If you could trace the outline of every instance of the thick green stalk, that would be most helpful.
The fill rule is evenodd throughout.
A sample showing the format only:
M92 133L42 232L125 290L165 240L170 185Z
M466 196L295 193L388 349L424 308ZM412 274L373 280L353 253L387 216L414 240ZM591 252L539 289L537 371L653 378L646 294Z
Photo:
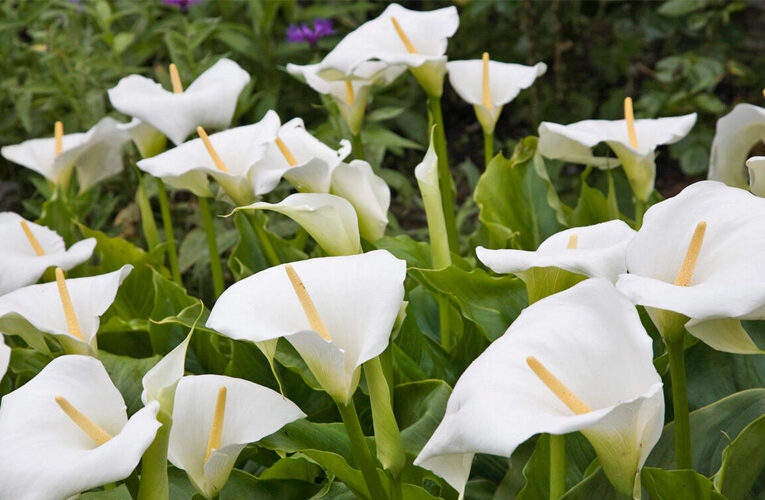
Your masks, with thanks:
M646 201L636 198L634 205L634 215L635 225L634 229L639 230L642 225L643 217L646 210Z
M488 168L488 165L494 155L493 137L493 133L484 132L483 136L484 138L484 147L485 165L485 169Z
M357 134L351 134L351 140L353 155L356 159L366 161L363 143L361 139L361 131Z
M557 500L562 497L566 490L566 478L567 464L565 446L565 435L555 435L549 434L550 458L550 479L549 483L550 491L550 500Z
M156 417L162 425L157 431L154 441L146 450L142 458L141 477L137 500L169 500L169 492L167 468L167 457L169 438L172 421L169 415L160 410Z
M350 441L351 449L360 467L370 495L371 500L387 500L388 498L378 474L376 464L371 452L366 442L356 410L352 400L350 400L348 404L336 403Z
M445 220L450 250L459 254L459 243L456 225L455 202L455 191L454 182L449 168L449 164L446 141L445 131L441 107L441 102L440 97L428 96L427 104L428 102L429 118L432 124L436 124L436 129L434 133L434 146L438 159L439 183L441 194L444 218Z
M386 470L390 471L394 477L398 476L405 464L405 454L399 428L393 410L390 390L383 369L380 358L376 357L364 363L363 368L369 391L377 453L377 457Z
M163 223L167 244L167 249L168 259L173 279L176 283L182 286L182 281L178 261L176 242L174 235L168 198L166 189L163 182L160 178L156 178L158 190L158 195Z
M684 359L683 334L674 336L666 341L666 345L669 357L669 362L672 391L674 414L676 465L678 469L692 469L689 412L686 387L686 377Z
M138 181L138 186L136 196L141 217L141 222L142 228L147 244L148 250L152 250L159 245L159 236L150 201L146 193L144 185L142 172L136 168L136 173Z
M207 240L214 291L216 299L222 294L225 288L222 271L222 266L218 250L214 226L210 210L209 203L206 197L198 197L200 211Z
M249 217L260 242L267 260L271 266L276 266L282 263L272 244L265 228L261 224L259 217L266 217L263 213L259 214L252 211L245 211Z

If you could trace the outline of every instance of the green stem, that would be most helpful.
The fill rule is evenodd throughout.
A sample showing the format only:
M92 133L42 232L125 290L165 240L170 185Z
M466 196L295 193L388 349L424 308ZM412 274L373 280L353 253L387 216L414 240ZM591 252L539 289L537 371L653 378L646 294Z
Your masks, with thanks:
M684 361L684 354L683 335L677 335L666 343L669 359L674 415L676 465L678 469L692 469L690 434L689 413L686 386L686 377Z
M136 194L139 209L141 216L141 223L148 250L152 250L159 245L159 236L150 201L146 193L144 185L142 172L136 168L136 173L138 181L138 188Z
M200 211L207 240L214 291L216 299L222 294L225 288L222 271L222 266L217 244L213 220L211 214L209 203L206 197L198 197Z
M638 230L642 225L643 217L646 210L646 201L636 198L634 205L634 213L635 227L634 229Z
M250 218L253 227L259 240L267 260L271 266L276 266L282 263L272 244L266 230L264 225L261 225L260 217L266 217L265 215L251 212L253 211L245 211Z
M484 147L485 163L485 167L487 170L489 162L490 162L494 155L493 137L493 133L484 132L483 137L484 135Z
M563 496L566 490L566 477L567 463L565 447L565 435L555 435L549 434L550 456L550 480L549 484L550 490L550 500L557 500Z
M156 178L160 207L167 245L167 249L168 259L173 279L177 284L182 286L182 281L178 263L177 250L173 229L169 203L166 189L163 182L160 178Z
M351 134L351 139L353 154L356 159L362 160L366 161L365 153L363 143L361 139L361 131L357 134Z
M167 469L167 456L169 439L172 420L169 415L160 410L156 417L162 425L157 431L154 441L146 450L142 458L141 477L137 500L169 500L169 491Z
M445 131L441 107L441 102L440 97L428 96L427 104L428 102L429 118L431 123L436 125L436 129L434 135L434 146L438 159L439 183L441 194L444 217L445 220L450 250L459 254L459 244L456 223L454 182L449 167L449 162L447 150Z
M386 470L390 471L393 477L398 477L405 464L405 454L399 428L394 414L390 388L383 369L381 360L379 356L364 363L363 369L367 382L372 413L377 456L380 462Z
M375 461L365 439L352 398L347 404L337 403L339 412L349 438L351 449L360 467L369 492L369 497L373 500L386 500L388 499L377 471Z

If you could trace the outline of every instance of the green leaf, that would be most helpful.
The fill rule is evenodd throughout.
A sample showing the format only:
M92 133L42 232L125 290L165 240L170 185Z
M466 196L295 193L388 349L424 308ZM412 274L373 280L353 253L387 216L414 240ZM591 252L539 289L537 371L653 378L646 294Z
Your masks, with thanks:
M433 433L443 417L448 399L451 393L451 388L443 380L425 380L416 382L398 385L395 389L394 396L394 412L401 431L403 446L407 453L415 456L419 453Z
M132 497L126 485L122 484L115 488L101 491L85 493L81 494L78 498L84 500L132 500Z
M430 248L429 243L416 241L407 235L399 235L395 237L385 236L379 239L375 242L375 246L379 249L383 249L388 251L396 257L407 261L407 267L428 268L432 267Z
M391 398L391 392L378 356L364 363L363 369L369 393L377 452L377 456L380 462L386 470L390 470L397 477L405 463L405 456L400 431L393 410Z
M533 454L523 469L523 475L527 482L517 497L518 500L545 500L549 499L550 463L550 441L548 433L538 438ZM569 433L565 437L567 463L566 476L566 487L569 489L581 482L588 466L595 458L595 453L588 441L579 433Z
M628 500L630 498L618 492L611 484L600 466L595 471L585 477L586 478L569 490L560 500Z
M154 303L150 317L153 321L149 323L149 333L153 349L156 354L166 354L181 342L188 333L188 329L183 325L169 322L160 324L156 323L166 318L176 316L190 306L199 306L199 300L187 294L185 289L152 269L152 282L154 290Z
M656 468L644 467L641 473L642 486L647 490L652 500L725 500L726 497L715 491L712 481L692 470L665 470Z
M275 500L308 498L318 491L321 486L310 482L291 479L259 479L239 469L233 469L227 482L219 495L219 500L240 500L250 498L255 498L259 500Z
M125 400L127 407L128 414L131 415L144 406L141 400L141 394L143 390L142 381L143 376L161 359L160 355L149 358L137 359L125 356L115 355L102 350L98 354L98 359L103 363L110 378L122 395Z
M762 416L749 424L723 452L722 464L714 478L715 487L730 500L745 500L756 481L762 483L765 466L765 416ZM759 491L756 495L758 499L764 492Z

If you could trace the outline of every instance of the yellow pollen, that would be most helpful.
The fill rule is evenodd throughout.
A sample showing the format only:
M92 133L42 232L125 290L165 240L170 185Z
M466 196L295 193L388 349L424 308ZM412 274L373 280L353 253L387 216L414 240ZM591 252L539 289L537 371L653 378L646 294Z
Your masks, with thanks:
M73 336L84 342L84 340L74 309L67 287L63 270L58 266L55 271L56 280L60 297L65 315L69 333Z
M297 273L291 265L286 265L285 269L295 292L309 322L311 328L319 334L326 341L331 342L331 338L305 286Z
M693 234L674 284L678 286L689 286L691 281L704 238L707 223L703 221L698 223Z
M184 91L181 79L176 65L171 63L169 66L169 71L173 92L177 94L182 93Z
M218 169L223 172L228 173L230 172L222 160L217 152L214 148L205 130L200 126L197 127L197 132L203 143L209 155Z
M209 459L213 449L219 449L221 445L221 439L223 428L225 410L227 393L227 388L223 385L219 390L217 397L213 420L209 436L204 462L206 463Z
M631 97L627 97L624 101L624 114L628 132L630 144L633 148L638 148L638 142L635 128L634 121L633 105Z
M355 100L355 95L352 83L350 80L345 80L346 101L346 105L352 105Z
M483 64L482 91L482 96L483 106L490 111L493 107L490 90L489 71L489 56L488 52L484 52L482 56Z
M39 242L30 229L26 221L22 219L20 222L22 228L26 236L34 250L37 256L44 256L45 252Z
M391 16L391 21L399 37L409 53L412 54L416 54L417 50L416 49L403 30L395 17Z
M276 144L281 152L285 159L291 167L297 165L297 160L284 142L281 138L277 137L275 140Z
M55 156L57 156L62 152L63 144L63 137L64 133L63 124L61 121L56 121L54 125L55 150Z
M74 407L67 399L58 394L54 399L64 413L79 427L99 446L110 440L113 437Z
M577 248L578 240L578 236L575 234L571 234L569 237L567 245L567 249L575 249Z
M537 376L555 395L555 396L577 415L581 415L593 411L569 389L533 356L526 357L527 364Z

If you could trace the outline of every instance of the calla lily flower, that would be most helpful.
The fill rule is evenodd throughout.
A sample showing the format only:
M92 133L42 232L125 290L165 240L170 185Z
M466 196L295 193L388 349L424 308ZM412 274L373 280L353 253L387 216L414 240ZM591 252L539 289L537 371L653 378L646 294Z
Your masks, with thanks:
M234 128L208 136L201 130L201 137L187 142L156 156L142 160L137 163L139 168L158 178L162 178L170 185L178 189L186 189L198 196L209 197L213 196L209 188L208 177L213 177L223 188L236 204L251 204L257 196L271 191L279 182L283 172L279 170L259 170L255 166L264 156L268 144L276 139L280 124L278 115L270 110L261 121L251 125Z
M250 79L249 74L233 61L224 57L203 73L183 91L177 93L164 89L160 84L140 75L131 75L120 80L116 86L108 91L109 99L115 108L126 115L137 118L162 132L176 145L180 145L199 126L207 128L226 128L230 125L239 95Z
M384 352L403 301L406 264L383 249L351 256L317 258L269 268L234 284L223 293L214 306L206 325L229 337L257 342L285 337L301 355L323 389L339 404L348 404L358 384L361 364Z
M125 403L122 396L110 379L101 362L89 356L67 355L54 359L32 380L13 392L3 397L0 414L0 500L43 500L68 498L81 492L128 477L137 465L142 455L153 439L160 425L156 418L158 404L154 402L139 410L128 419Z
M539 152L546 157L604 168L613 168L620 162L637 198L642 201L647 200L653 190L656 170L655 151L658 146L677 142L687 135L695 123L697 115L693 113L683 116L654 119L622 120L586 120L567 125L545 122L539 126ZM604 141L618 158L618 162L613 159L593 156L591 148Z
M360 236L373 243L383 236L388 222L387 212L390 205L390 189L386 182L374 173L368 162L360 160L352 160L350 164L342 163L335 168L332 174L331 189L332 193L349 201L357 213Z
M0 296L15 290L37 282L48 267L55 266L68 270L88 260L92 254L97 241L93 237L75 243L67 250L63 239L53 230L26 220L17 214L10 212L0 212L0 232L3 236L0 246Z
M503 106L516 98L520 91L530 87L538 77L542 76L547 70L547 65L541 62L533 66L490 61L487 52L482 60L471 60L451 61L446 64L451 85L463 100L473 105L478 119L485 133L491 134L502 111Z
M288 72L302 80L318 93L330 96L337 105L351 132L355 135L359 134L371 88L376 85L386 86L392 82L406 70L406 66L400 65L391 66L381 62L369 61L360 64L352 75L343 80L327 80L318 75L321 65L317 64L305 65L288 64L286 68Z
M299 192L324 193L329 192L332 173L335 167L350 154L351 150L350 142L342 139L340 148L335 150L327 146L306 131L302 119L296 118L281 126L278 132L278 140L269 143L263 158L259 161L255 168L260 175L268 179L278 179L284 176ZM270 187L275 187L278 180Z
M510 249L493 250L482 247L476 248L476 253L480 261L494 272L503 274L508 273L516 274L523 279L525 272L533 268L557 268L588 277L599 277L615 282L619 275L626 272L626 247L637 233L621 220L614 220L589 226L571 228L554 234L541 243L537 251L529 251Z
M661 379L652 364L652 344L633 305L606 280L589 279L568 290L541 300L524 310L503 336L490 345L467 369L457 382L448 402L444 418L414 463L436 473L463 495L475 452L509 457L520 444L536 434L547 433L559 435L579 431L590 441L609 480L620 491L629 495L639 491L638 472L661 435L664 419L664 403Z
M68 352L91 354L97 351L96 335L99 329L100 317L109 307L115 299L119 286L131 271L133 266L125 265L119 270L101 275L81 278L65 279L60 268L56 270L56 282L32 285L18 289L0 297L0 330L7 334L20 335L26 339L44 334L55 335Z
M712 145L708 175L709 180L716 180L735 187L746 188L748 184L745 163L751 148L759 141L765 139L765 108L749 104L739 104L729 113L718 120Z
M343 80L354 74L363 63L376 60L391 65L405 65L410 69L428 94L437 97L441 95L443 90L443 80L446 70L446 55L447 41L456 31L459 25L459 16L456 8L452 6L427 12L409 10L397 4L391 4L375 19L365 23L345 37L320 63L319 76L329 80Z
M753 157L747 160L746 164L748 168L749 176L749 186L752 193L760 197L765 197L765 156L756 156L758 157Z
M288 216L301 226L314 238L321 248L330 255L352 255L362 252L359 231L358 218L352 204L343 198L334 195L322 193L296 193L287 197L278 203L257 202L247 206L239 207L234 210L270 210Z
M186 471L190 480L201 494L210 499L215 497L225 484L240 452L247 445L275 432L287 424L306 416L296 405L273 390L242 379L216 375L185 376L178 382L173 413L173 425L170 433L168 458L177 467Z
M142 157L146 158L154 156L165 150L167 139L163 133L150 125L134 117L130 122L117 125L119 129L126 132L138 149Z
M693 184L674 197L652 206L646 213L643 225L628 247L626 255L628 273L619 277L616 287L636 304L644 305L661 332L666 335L672 319L661 311L672 311L689 333L717 350L734 353L757 353L761 352L741 326L741 319L765 319L765 267L757 260L765 251L765 235L760 228L765 214L765 200L741 189L729 187L716 181L701 181Z
M37 172L56 185L68 186L73 170L77 171L80 191L84 191L101 181L120 172L123 168L122 147L129 139L128 133L120 129L120 124L112 118L107 117L102 119L87 132L61 135L59 140L54 137L28 140L19 144L1 147L0 154L8 160ZM57 152L59 144L61 149Z
M175 391L178 383L185 373L185 366L186 354L193 332L187 335L186 339L167 354L144 375L142 382L143 389L141 397L142 401L145 405L152 401L160 402L160 410L172 416Z

